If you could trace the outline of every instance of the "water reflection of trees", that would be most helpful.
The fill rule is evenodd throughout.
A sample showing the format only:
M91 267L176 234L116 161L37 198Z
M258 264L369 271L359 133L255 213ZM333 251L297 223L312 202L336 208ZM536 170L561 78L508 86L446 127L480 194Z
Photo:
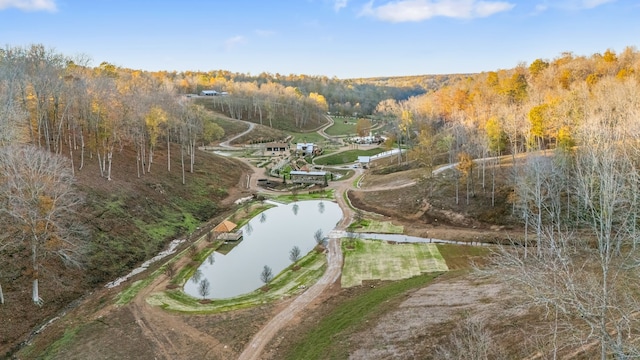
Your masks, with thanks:
M248 222L245 226L245 230L248 235L251 235L253 231L253 225L252 227L251 222Z
M297 203L293 205L292 210L295 216L296 215L297 215L299 210L299 206Z
M207 261L209 265L213 265L215 262L215 260L214 253L212 253L207 257Z
M194 273L191 279L193 282L197 284L202 279L203 275L202 271L199 269L197 269Z
M265 212L262 212L259 219L261 223L264 223L266 221L267 217Z
M323 214L325 210L325 207L324 202L320 201L318 204L318 210L320 214Z

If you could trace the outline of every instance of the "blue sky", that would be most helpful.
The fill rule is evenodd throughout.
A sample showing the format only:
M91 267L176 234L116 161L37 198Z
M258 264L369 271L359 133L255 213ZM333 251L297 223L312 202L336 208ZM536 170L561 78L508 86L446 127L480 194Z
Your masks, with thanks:
M87 55L95 66L104 61L123 67L146 70L207 71L220 69L257 75L261 72L334 76L344 78L480 72L512 68L523 62L528 64L537 58L552 60L566 51L579 55L589 55L609 49L620 52L627 46L638 46L640 41L640 1L630 0L294 0L0 0L0 47L42 44L68 56Z

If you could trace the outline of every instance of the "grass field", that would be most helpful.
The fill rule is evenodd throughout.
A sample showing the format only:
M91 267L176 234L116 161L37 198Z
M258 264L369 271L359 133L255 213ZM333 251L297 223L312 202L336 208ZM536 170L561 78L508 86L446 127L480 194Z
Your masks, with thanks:
M356 132L356 118L345 118L343 119L334 119L334 125L333 125L325 130L325 133L332 136L339 136L354 135Z
M314 143L318 144L323 143L327 141L328 140L323 137L316 132L298 133L290 132L289 133L292 137L292 143Z
M386 221L382 222L368 219L364 219L359 222L351 224L349 227L349 231L364 233L374 233L397 234L401 234L405 231L403 226L394 225L391 221Z
M408 278L429 272L440 272L449 270L446 263L435 244L415 243L406 243L391 244L383 241L351 239L343 242L344 265L341 283L344 288L361 285L363 280L398 280Z
M354 162L358 160L358 156L373 156L385 151L383 148L372 148L374 149L362 150L349 150L332 154L327 156L323 156L315 159L314 163L321 165L335 165L346 164Z

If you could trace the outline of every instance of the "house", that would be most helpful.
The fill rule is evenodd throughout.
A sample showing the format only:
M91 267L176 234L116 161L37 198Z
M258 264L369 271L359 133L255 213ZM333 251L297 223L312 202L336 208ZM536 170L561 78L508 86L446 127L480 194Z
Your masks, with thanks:
M296 151L304 153L306 155L312 155L314 151L315 145L312 143L297 143L296 146Z
M327 173L324 171L290 171L290 177L291 183L296 184L314 184L327 185Z
M232 231L238 226L236 224L228 220L225 220L219 224L212 230L214 234L217 234L216 238L229 241L237 241L243 237L243 233L242 228L236 231Z
M200 94L202 96L216 96L220 94L217 91L213 90L202 90Z
M281 142L272 142L264 144L266 152L277 153L286 152L289 148L289 144Z

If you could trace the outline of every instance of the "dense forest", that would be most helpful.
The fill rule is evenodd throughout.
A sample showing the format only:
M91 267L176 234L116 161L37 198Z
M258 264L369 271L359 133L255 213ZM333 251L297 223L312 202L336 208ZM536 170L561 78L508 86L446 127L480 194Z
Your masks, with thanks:
M326 122L326 114L368 116L385 119L394 129L390 135L409 150L402 162L430 169L443 160L457 164L455 182L469 190L470 175L481 163L484 187L486 166L488 187L492 188L492 171L505 155L513 161L509 200L511 213L522 220L524 239L521 252L505 251L495 258L495 269L525 295L523 302L546 309L549 317L557 325L549 337L555 341L561 336L582 345L596 343L603 359L611 355L621 358L640 356L635 334L640 330L637 301L640 264L636 249L640 244L639 212L640 190L640 116L640 53L634 48L582 57L566 52L553 59L540 59L508 69L469 74L343 80L299 75L262 74L254 76L223 71L174 73L124 69L105 62L96 67L87 66L87 59L69 57L37 44L26 48L6 48L0 51L0 217L5 227L0 239L0 303L4 302L1 285L10 277L26 276L32 280L31 301L41 303L38 287L41 264L53 255L69 266L82 265L86 260L85 242L92 242L92 234L74 222L71 213L83 197L75 190L74 177L91 161L101 180L110 181L121 151L134 152L131 177L141 178L149 173L163 150L163 168L179 167L183 184L187 183L185 174L194 172L198 145L212 142L225 136L209 112L185 95L211 89L229 94L211 98L213 109L229 116L291 131L309 131Z

